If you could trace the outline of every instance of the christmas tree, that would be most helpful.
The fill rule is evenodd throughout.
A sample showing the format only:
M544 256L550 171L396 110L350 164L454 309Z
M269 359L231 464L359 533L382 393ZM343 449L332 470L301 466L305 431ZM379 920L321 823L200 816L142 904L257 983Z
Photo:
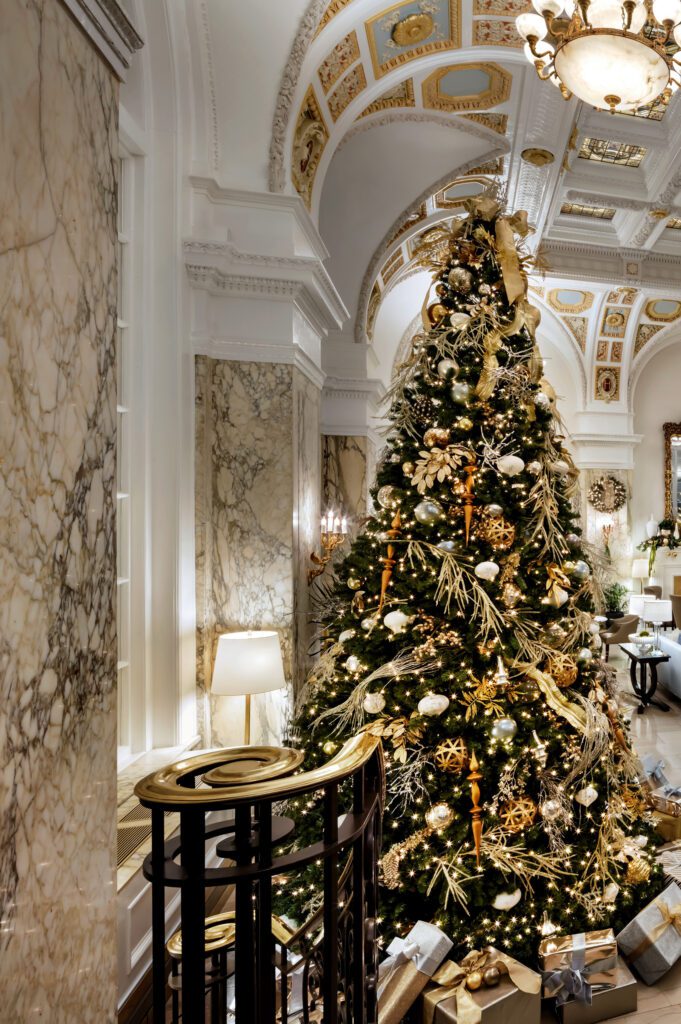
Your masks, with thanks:
M323 650L305 692L296 723L309 767L327 761L346 739L362 729L382 737L387 760L388 789L381 866L382 935L403 934L418 918L437 922L455 942L455 954L490 943L522 958L534 958L541 936L623 924L662 887L646 805L638 781L639 766L615 700L613 675L599 658L600 636L592 613L599 586L576 525L577 471L562 438L553 389L545 380L535 337L540 315L527 299L527 274L532 262L519 241L529 232L524 213L503 217L493 196L469 200L468 217L425 234L418 256L434 273L436 300L427 307L428 328L415 337L408 359L397 369L390 395L390 431L373 494L376 509L339 567L326 601ZM289 912L302 919L315 902L318 881L312 873L287 896ZM321 811L314 801L292 807L303 833Z

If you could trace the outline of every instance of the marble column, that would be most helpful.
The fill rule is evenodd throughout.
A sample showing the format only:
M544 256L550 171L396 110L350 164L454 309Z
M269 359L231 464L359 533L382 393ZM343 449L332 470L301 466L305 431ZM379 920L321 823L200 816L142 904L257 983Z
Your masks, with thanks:
M319 389L291 364L231 361L196 356L197 682L200 732L206 744L239 744L243 738L243 699L209 696L216 639L220 632L243 629L276 629L281 638L286 678L296 685L305 672L308 622L306 571L320 516ZM280 742L285 716L281 693L254 698L252 742Z
M52 0L2 0L0 44L0 404L0 1019L17 1024L40 1019L55 1024L102 1024L115 1021L116 994L115 839L116 765L115 481L116 396L115 349L116 311L117 81L65 8Z
M367 513L370 499L369 488L372 484L375 466L374 445L368 436L322 435L322 500L324 509L332 509L348 516L350 536L355 535L361 520Z

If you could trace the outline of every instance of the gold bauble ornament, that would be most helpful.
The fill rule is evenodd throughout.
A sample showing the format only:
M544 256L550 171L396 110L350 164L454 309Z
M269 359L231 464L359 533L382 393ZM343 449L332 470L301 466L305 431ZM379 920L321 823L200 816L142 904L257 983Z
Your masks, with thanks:
M451 434L447 428L439 427L431 427L425 432L423 440L427 448L438 447L444 447L450 442Z
M335 753L339 745L335 741L329 740L323 744L322 749L324 753L330 756Z
M405 476L409 477L413 476L415 470L415 466L413 462L406 461L402 465L402 469Z
M501 972L498 966L493 964L483 970L483 978L484 984L488 987L494 987L499 984L501 977Z
M479 970L474 970L467 975L465 983L467 989L471 991L476 991L480 989L483 983L483 973Z
M434 756L434 760L437 767L446 772L460 772L468 765L468 752L465 740L461 737L457 737L452 739L446 739L437 746Z
M455 267L448 273L448 282L451 288L458 292L466 294L471 290L473 283L473 278L471 272L462 267Z
M429 828L435 830L440 830L445 828L453 821L455 816L453 811L449 805L445 803L438 803L429 808L425 815L426 822Z
M651 864L646 860L638 857L631 860L628 865L626 873L626 881L631 884L641 884L645 882L649 879L651 872Z
M474 425L472 420L468 417L461 417L457 419L456 424L459 429L467 432L468 431L472 430Z
M516 533L516 527L502 516L485 516L477 531L480 538L488 542L496 550L502 551L510 549L515 541Z
M551 676L556 684L560 688L566 688L574 684L578 675L578 667L575 661L571 656L561 652L556 652L550 656L547 661L545 670L547 674Z
M436 302L427 307L427 313L428 319L432 326L436 326L438 324L448 315L449 311L442 303Z
M537 806L529 796L524 796L510 801L501 806L499 810L499 817L504 828L511 832L518 832L528 827L534 822L537 812Z
M522 592L514 583L506 583L503 588L501 597L504 604L507 608L514 608L522 598Z

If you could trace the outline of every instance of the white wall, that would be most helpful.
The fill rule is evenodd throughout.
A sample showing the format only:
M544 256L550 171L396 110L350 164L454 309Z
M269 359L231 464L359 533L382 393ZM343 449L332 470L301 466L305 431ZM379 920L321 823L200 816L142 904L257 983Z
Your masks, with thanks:
M645 535L645 524L652 512L656 519L662 519L664 512L663 458L663 442L662 425L666 422L681 422L681 341L654 355L641 372L632 397L635 432L643 436L635 452L635 466L631 501L633 543L638 545Z

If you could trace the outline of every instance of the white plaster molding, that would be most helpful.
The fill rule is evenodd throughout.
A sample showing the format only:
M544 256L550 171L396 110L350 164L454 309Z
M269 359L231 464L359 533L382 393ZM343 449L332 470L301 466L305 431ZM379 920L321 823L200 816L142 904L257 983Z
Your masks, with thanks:
M207 0L201 0L200 7L200 21L201 29L200 36L203 53L203 66L205 70L206 90L209 103L209 126L212 143L212 166L214 171L220 167L220 156L219 133L216 91L210 28L207 4Z
M444 114L440 112L424 110L404 110L397 108L384 112L380 111L357 122L347 131L333 151L333 155L340 151L352 138L374 128L394 123L431 123L479 138L497 146L500 155L509 153L511 148L509 141L495 131L476 122L468 120L464 114ZM485 157L475 161L476 164L484 162L491 157Z
M382 428L385 420L381 412L381 407L386 391L382 382L376 379L364 379L344 378L329 376L325 381L322 393L321 422L321 434L337 436L366 436L380 448L383 443Z
M542 253L546 260L552 277L598 282L606 284L644 286L655 289L673 288L678 291L681 278L681 256L612 246L598 246L574 242L546 239L542 245ZM627 270L628 265L632 266L632 270Z
M269 158L269 187L272 192L283 192L286 186L285 155L286 138L293 100L305 56L329 0L311 0L300 22L292 48L283 71L273 119Z
M581 470L590 469L603 469L634 470L634 453L636 448L642 440L642 435L637 434L583 433L575 432L570 435L570 441L576 464Z
M651 201L641 200L615 195L606 190L599 192L587 191L573 188L566 190L565 197L568 201L583 203L590 205L613 207L618 210L623 209L637 211L648 210L658 205Z
M324 385L326 378L315 359L296 345L292 344L288 346L274 343L259 343L250 339L214 336L206 336L192 334L193 354L206 356L218 360L234 362L252 362L291 365L299 369L317 388L321 389Z
M96 49L120 81L124 82L134 53L143 46L143 40L119 4L116 0L61 0Z
M447 174L441 177L424 191L410 204L406 207L390 227L374 252L364 276L359 297L354 328L355 343L370 344L366 332L366 322L370 293L377 275L387 256L391 246L397 248L404 239L391 240L403 222L432 196L456 178L464 175L472 168L506 154L508 150L508 142L504 139L502 144L498 144L490 150L460 165Z

